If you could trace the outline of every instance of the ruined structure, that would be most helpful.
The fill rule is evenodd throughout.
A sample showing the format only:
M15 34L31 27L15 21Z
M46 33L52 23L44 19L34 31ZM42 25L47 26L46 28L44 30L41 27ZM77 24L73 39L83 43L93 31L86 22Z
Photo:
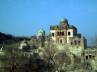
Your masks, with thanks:
M67 19L61 19L61 20L59 24L60 25L50 26L50 34L53 42L59 44L68 44L77 46L82 48L86 48L86 41L85 37L81 35L81 34L77 32L77 28L75 26L71 25L70 26Z
M39 47L43 47L44 46L45 38L45 31L42 29L40 29L37 33L37 40Z
M84 50L82 54L82 58L83 62L87 61L94 60L97 58L97 49L94 49L88 48Z

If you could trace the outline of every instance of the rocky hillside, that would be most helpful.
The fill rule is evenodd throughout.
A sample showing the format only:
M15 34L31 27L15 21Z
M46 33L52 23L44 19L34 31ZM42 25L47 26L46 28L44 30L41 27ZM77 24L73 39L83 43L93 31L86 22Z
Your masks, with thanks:
M25 39L28 40L30 38L26 37L15 36L13 35L0 32L0 44L4 44L2 43L7 44L11 44Z

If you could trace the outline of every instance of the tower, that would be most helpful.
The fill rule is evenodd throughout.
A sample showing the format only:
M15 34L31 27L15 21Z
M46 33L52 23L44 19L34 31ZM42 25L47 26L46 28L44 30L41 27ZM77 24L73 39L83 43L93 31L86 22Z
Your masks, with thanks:
M68 22L69 21L65 18L64 18L60 20L60 25L61 29L67 29L69 25Z

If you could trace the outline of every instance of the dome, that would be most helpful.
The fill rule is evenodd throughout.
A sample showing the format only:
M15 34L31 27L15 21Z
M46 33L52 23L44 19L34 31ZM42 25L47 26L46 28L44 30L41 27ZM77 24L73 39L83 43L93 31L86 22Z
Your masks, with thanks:
M37 36L44 36L45 35L45 31L43 29L40 29L39 31L38 29Z
M68 25L68 20L65 18L63 18L59 21L62 23L67 23Z

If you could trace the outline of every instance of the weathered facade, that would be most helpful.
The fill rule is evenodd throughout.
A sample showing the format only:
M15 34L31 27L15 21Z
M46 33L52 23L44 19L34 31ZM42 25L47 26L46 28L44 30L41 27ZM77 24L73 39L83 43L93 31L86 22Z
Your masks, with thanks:
M97 49L94 49L88 48L84 50L82 54L82 58L83 62L92 60L96 60L97 56Z
M60 25L50 26L50 32L51 38L54 43L61 44L68 44L76 46L83 48L86 48L86 41L85 37L84 37L79 33L77 32L77 28L75 26L71 25L68 24L68 20L66 19L62 19L59 24Z

